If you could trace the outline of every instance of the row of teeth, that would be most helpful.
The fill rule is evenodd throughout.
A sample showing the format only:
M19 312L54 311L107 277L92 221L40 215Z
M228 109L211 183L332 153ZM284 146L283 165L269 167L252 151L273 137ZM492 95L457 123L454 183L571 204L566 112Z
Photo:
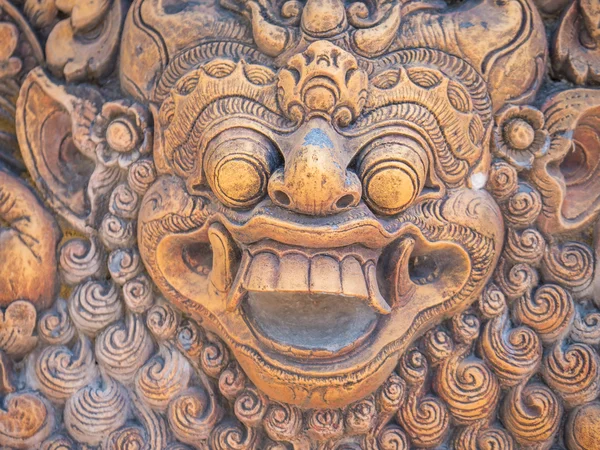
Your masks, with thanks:
M391 310L389 305L384 299L379 290L376 275L376 263L370 259L362 264L353 256L347 256L339 261L330 256L320 254L310 257L300 253L289 252L280 256L267 250L251 255L249 251L244 252L237 276L230 290L228 298L228 310L235 310L240 305L247 291L258 292L293 292L313 294L325 294L340 295L364 299L376 311L382 314L389 314Z

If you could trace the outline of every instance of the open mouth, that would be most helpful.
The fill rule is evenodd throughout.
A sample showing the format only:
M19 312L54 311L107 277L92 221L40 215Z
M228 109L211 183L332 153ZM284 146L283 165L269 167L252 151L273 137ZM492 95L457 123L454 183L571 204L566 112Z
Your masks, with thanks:
M237 312L265 350L292 360L311 360L315 363L332 363L369 344L385 326L389 314L416 296L424 304L435 304L440 291L449 296L454 295L463 283L468 261L460 247L429 243L411 232L391 242L383 248L374 249L358 244L329 248L300 247L266 239L248 244L239 244L222 224L213 222L208 232L211 249L203 247L194 252L198 257L187 260L189 267L208 275L212 284L225 299L226 310L230 313ZM212 261L204 259L208 253L212 255Z
M382 252L357 245L326 249L308 248L287 245L271 240L263 240L244 247L236 264L227 264L229 275L213 268L210 278L227 276L231 279L227 291L227 308L230 312L239 310L251 330L262 344L274 351L292 358L328 358L339 357L355 349L367 341L377 328L378 321L391 312L391 308L380 291L377 270L377 264ZM218 241L221 255L240 253L235 243L225 228L215 223L211 228L213 253ZM212 284L219 284L217 279Z
M243 253L239 271L229 295L230 308L241 307L248 324L260 340L280 352L291 356L310 357L327 357L338 356L359 346L374 330L379 316L390 312L390 307L379 291L376 272L378 252L356 245L333 249L310 249L288 246L272 241L262 241L247 248Z

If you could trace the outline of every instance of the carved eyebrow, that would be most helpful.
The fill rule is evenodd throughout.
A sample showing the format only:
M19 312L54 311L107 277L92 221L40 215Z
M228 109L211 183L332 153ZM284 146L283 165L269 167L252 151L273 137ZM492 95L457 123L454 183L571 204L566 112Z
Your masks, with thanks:
M189 131L185 131L176 125L177 115L173 120L175 126L174 132L184 134L183 138L178 144L171 147L171 160L186 172L192 171L197 164L204 150L206 143L220 131L211 133L215 126L224 122L242 118L248 121L245 126L250 127L250 122L255 123L268 130L282 134L288 134L297 128L297 124L268 108L255 100L244 97L235 96L220 98L208 105L191 121ZM167 142L174 137L166 137ZM169 145L167 144L167 153Z
M401 103L388 105L375 109L365 114L350 126L344 129L337 129L340 134L349 138L357 138L375 130L391 129L395 126L405 126L417 131L429 142L440 169L440 177L451 186L461 184L467 176L470 168L477 155L473 155L469 159L462 155L457 154L456 150L445 134L444 130L433 113L423 106L413 103ZM455 146L461 144L454 142Z

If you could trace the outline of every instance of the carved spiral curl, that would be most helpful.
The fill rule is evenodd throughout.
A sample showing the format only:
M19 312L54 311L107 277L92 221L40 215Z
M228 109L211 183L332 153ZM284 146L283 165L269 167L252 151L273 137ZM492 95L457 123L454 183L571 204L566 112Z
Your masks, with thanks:
M494 413L500 394L500 386L495 376L483 361L474 357L464 358L464 355L468 349L463 349L458 351L441 365L436 372L436 389L441 399L445 401L456 422L460 424L469 424L490 416Z
M539 278L536 270L528 264L520 264L512 265L502 256L498 263L495 274L495 281L507 298L513 300L518 298L524 295L534 287L538 285Z
M377 409L373 395L349 405L345 412L345 418L346 432L359 434L366 433L373 428L377 417Z
M479 303L479 308L484 318L491 319L500 316L506 309L506 300L504 295L500 289L494 283L488 283L482 293Z
M533 224L539 215L542 209L542 200L540 195L536 190L526 183L519 183L517 191L510 196L507 202L502 207L504 211L504 218L508 223L516 228L525 228Z
M149 330L158 341L171 339L176 335L179 319L178 314L170 304L162 303L151 307L146 316L146 323Z
M135 390L144 401L152 408L162 412L166 411L169 401L181 393L187 388L192 374L192 370L186 358L178 351L169 345L161 345L157 354L150 358L138 372L135 377Z
M591 249L585 244L578 242L567 242L562 244L550 246L544 255L542 263L542 274L546 281L555 282L572 290L575 297L578 298L586 293L591 284L594 267L594 258Z
M217 337L211 334L207 335L207 340L204 344L201 354L201 364L204 371L211 377L218 378L220 373L225 369L229 361L229 355L227 349L222 341Z
M268 404L267 400L257 389L249 387L244 390L237 398L234 404L234 412L239 421L247 426L252 427L258 426L266 413Z
M381 431L377 438L377 442L381 450L409 450L409 443L408 439L405 434L401 428L395 425L388 425Z
M559 401L549 388L539 383L534 383L526 386L520 385L510 390L503 402L501 412L504 424L518 443L524 446L546 445L550 443L560 424L562 409Z
M444 441L446 435L449 430L449 415L445 406L439 399L432 397L419 398L413 393L409 392L407 400L400 408L397 414L397 419L408 435L412 444L418 447L431 448L438 446Z
M401 375L409 386L406 397L406 401L401 405L396 415L397 419L409 437L412 444L420 447L431 448L436 446L443 442L448 431L449 421L449 414L444 404L437 398L430 396L423 398L421 393L428 370L425 355L416 349L412 349L400 358L399 370Z
M151 450L150 443L144 430L137 426L126 426L112 432L107 439L106 445L103 447L107 450L122 450L126 449L145 450Z
M575 306L569 293L558 285L548 284L542 286L537 289L533 297L527 294L520 298L514 305L513 312L515 319L521 323L528 326L537 332L541 339L545 343L550 343L560 338L568 333L574 318L575 310Z
M73 290L69 299L69 311L72 319L79 331L88 335L93 336L104 327L112 323L120 318L122 314L123 306L119 298L117 287L110 281L88 281L79 285Z
M137 250L132 248L124 248L112 251L108 258L108 266L111 277L118 284L122 285L137 276L143 268L141 258Z
M317 441L324 441L338 438L342 435L344 430L341 412L338 410L324 409L326 410L312 410L307 415L306 420L307 434Z
M242 370L236 362L232 362L219 376L219 384L218 382L219 389L222 395L229 400L233 400L241 393L245 386L246 382L246 376Z
M147 360L153 352L153 344L141 317L135 314L129 314L124 321L120 321L111 325L98 335L95 344L96 355L98 363L114 378L124 383L131 383L137 371Z
M50 346L45 348L34 363L34 371L37 387L48 398L58 403L63 403L73 394L93 381L98 374L91 343L87 337L82 336L72 350L64 346Z
M135 245L135 241L136 237L134 231L134 223L111 214L107 213L102 220L99 231L100 238L102 242L108 249L113 250L120 248L127 248Z
M476 340L479 336L480 324L479 320L475 314L469 310L461 314L452 316L451 321L453 336L458 342L465 343L470 343Z
M590 311L578 310L576 313L571 331L571 337L574 341L584 343L591 345L596 345L600 344L600 312L596 310Z
M410 349L400 358L399 365L399 373L408 385L420 385L424 382L428 369L427 360L424 354L417 349Z
M177 442L169 444L166 448L165 446L165 450L190 450L190 447L178 442Z
M204 336L203 332L193 321L187 320L183 320L177 330L177 347L191 359L196 359L199 357L204 345Z
M477 440L477 450L514 450L514 443L513 439L505 429L497 427L490 427L480 431Z
M222 423L215 427L210 437L210 448L216 450L248 450L257 448L258 437L256 431L252 428L246 428L241 424L228 421Z
M145 193L154 182L156 179L156 169L152 160L150 159L140 159L131 165L129 168L127 180L131 189L140 195L144 195Z
M600 394L600 375L599 358L594 349L585 344L573 344L565 347L560 343L556 343L551 352L546 355L542 367L542 375L547 385L562 398L566 406L571 408L593 400Z
M289 450L290 446L284 443L280 442L275 442L267 441L268 442L264 443L265 446L265 450Z
M477 450L476 443L477 445L477 437L480 430L481 430L482 424L481 422L476 422L469 425L465 426L458 427L451 440L451 444L452 448L462 449L467 450Z
M500 202L504 202L518 190L518 174L515 168L503 161L501 162L497 161L492 164L488 179L487 188L496 199Z
M39 335L42 340L48 344L53 345L66 345L70 343L75 336L75 327L69 315L67 302L60 297L55 303L52 309L47 311L39 318L37 326Z
M527 379L537 371L542 357L542 346L536 333L529 328L523 326L510 329L507 325L508 318L506 314L493 319L486 323L480 341L481 353L496 375L503 386L514 386Z
M507 431L501 428L487 426L485 421L480 421L464 427L460 428L452 440L452 448L475 450L512 450L514 445L513 440Z
M128 184L119 184L112 192L109 202L109 211L114 215L125 219L132 220L136 218L140 202L140 195L132 189Z
M130 310L136 313L142 314L152 306L154 299L152 283L146 274L142 273L124 284L122 289L124 302Z
M129 415L129 400L123 387L110 377L106 377L100 385L89 385L78 391L66 401L64 413L65 426L70 435L79 442L94 446L98 445L113 431L124 425Z
M67 285L74 286L88 278L101 278L105 275L106 269L105 255L101 246L98 245L95 239L86 239L76 238L68 241L62 245L59 254L59 267L62 278Z
M394 372L393 372L383 385L380 388L377 393L377 403L382 412L387 413L395 413L404 399L406 390L406 384L403 379Z
M63 435L57 434L51 436L47 439L41 444L40 450L74 450L77 448L71 439Z
M210 435L223 416L223 412L216 402L214 398L198 388L191 388L176 397L169 403L167 417L170 427L176 437L182 442L194 445L203 440L208 439Z
M504 249L504 255L514 264L523 263L525 264L538 265L544 254L546 246L546 241L540 232L533 228L529 228L521 231L511 229L507 231L506 242Z
M451 356L454 349L454 343L448 332L440 328L431 330L426 335L425 340L425 350L433 364L438 364Z
M295 405L275 403L271 403L265 416L263 424L266 434L275 441L280 441L291 442L295 440L302 431L303 423L301 412Z

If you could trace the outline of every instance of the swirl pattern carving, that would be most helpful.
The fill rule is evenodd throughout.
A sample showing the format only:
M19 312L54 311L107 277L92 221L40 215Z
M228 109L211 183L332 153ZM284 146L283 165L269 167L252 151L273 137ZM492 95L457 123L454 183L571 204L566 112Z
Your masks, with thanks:
M600 441L600 12L592 0L467 0L460 2L308 0L274 1L240 0L87 0L0 0L0 449L223 450L596 449Z

